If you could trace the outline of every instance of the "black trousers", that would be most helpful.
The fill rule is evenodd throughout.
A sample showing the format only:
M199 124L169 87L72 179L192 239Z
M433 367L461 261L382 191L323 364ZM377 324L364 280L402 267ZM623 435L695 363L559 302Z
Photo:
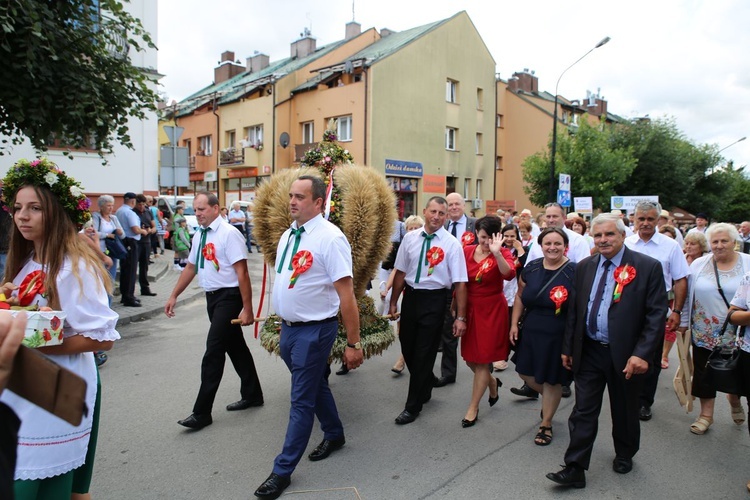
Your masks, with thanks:
M448 294L445 289L435 290L417 290L407 286L405 290L402 305L400 333L399 337L404 358L410 374L409 387L405 409L411 413L418 414L421 410L424 403L430 399L433 386L433 367L436 359L441 337L441 333Z
M141 293L151 290L148 279L148 270L151 251L151 243L150 236L142 236L142 237L138 244L138 277Z
M134 293L138 263L139 245L137 241L131 238L124 238L123 243L127 250L127 258L120 260L120 288L122 301L131 300L135 299Z
M614 367L609 347L585 338L582 353L581 364L578 372L574 376L576 386L574 407L569 420L570 443L565 455L565 465L576 464L585 469L589 468L591 454L598 430L598 421L601 409L605 384L608 390L613 427L612 434L616 455L631 459L639 449L640 435L639 406L639 395L643 387L644 375L636 375L627 381L621 372Z
M235 287L222 289L206 293L208 317L211 323L206 342L206 347L201 368L201 385L192 413L199 415L210 414L223 374L227 354L241 382L240 392L241 398L256 401L263 401L263 394L252 356L245 341L241 326L231 324L231 320L238 317L243 307L240 289Z
M441 335L442 354L441 361L441 377L455 380L457 371L457 352L459 339L453 336L453 327L454 319L451 311L452 291L448 291L445 305L444 318Z
M658 380L662 370L661 367L661 362L664 343L664 335L661 335L652 360L647 360L649 363L649 371L644 376L644 381L643 388L640 395L640 405L649 407L653 405L658 384Z

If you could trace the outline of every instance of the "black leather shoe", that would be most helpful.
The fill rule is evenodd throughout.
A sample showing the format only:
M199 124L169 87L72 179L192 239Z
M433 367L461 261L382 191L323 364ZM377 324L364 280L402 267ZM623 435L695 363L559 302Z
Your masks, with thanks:
M347 375L350 370L346 366L342 364L342 366L339 370L334 373L337 375Z
M455 378L441 377L434 382L434 387L443 387L449 384L451 384L455 383Z
M473 420L469 420L465 418L461 421L462 428L467 428L471 427L475 425L478 419L478 410L477 412L474 419Z
M571 389L569 385L565 386L565 384L562 388L562 392L561 396L564 398L569 398L571 395L572 394Z
M323 440L308 456L309 460L314 461L318 461L322 460L326 458L333 452L343 447L345 443L345 438L341 437L340 439L332 440Z
M282 476L272 472L269 477L258 487L254 493L256 497L264 499L277 499L290 484L292 480L287 476Z
M405 425L414 422L417 418L419 414L414 414L409 412L408 410L405 410L395 418L395 423L399 425Z
M226 406L226 411L235 411L247 409L253 407L258 407L263 406L264 402L263 400L252 400L242 399Z
M488 398L488 402L490 407L494 406L498 401L499 399L499 390L502 386L503 385L499 378L494 377L497 383L497 394L494 398L490 396Z
M511 393L515 394L515 395L529 398L534 399L538 399L539 393L524 383L522 387L518 388L514 387L510 388Z
M586 484L585 475L585 471L581 468L572 464L570 465L566 465L561 471L554 473L548 473L545 477L556 483L564 486L568 486L576 488L585 488Z
M140 301L130 300L122 300L122 305L126 307L142 307L142 305Z
M190 416L184 419L177 422L179 425L196 430L199 430L207 426L212 424L212 419L211 415L201 415L191 414Z
M146 291L141 291L141 296L155 296L158 294L156 293L155 293L150 290L144 290Z
M647 421L651 419L652 417L652 411L650 406L643 405L640 409L639 414L639 419L642 421Z
M631 458L627 458L619 456L615 456L617 457L613 460L613 470L617 473L621 474L625 474L629 473L632 469L633 464Z

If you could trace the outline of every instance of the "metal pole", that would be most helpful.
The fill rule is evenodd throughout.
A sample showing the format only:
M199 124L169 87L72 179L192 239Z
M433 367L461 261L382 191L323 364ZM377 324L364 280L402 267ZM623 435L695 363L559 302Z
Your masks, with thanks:
M555 96L553 116L553 134L551 150L549 188L549 202L555 202L557 197L557 190L555 186L555 160L556 152L557 132L556 132L558 116L557 112L558 104L558 90L560 81L565 73L583 59L594 50L604 45L610 41L610 37L606 36L592 48L563 71L557 81L555 89Z

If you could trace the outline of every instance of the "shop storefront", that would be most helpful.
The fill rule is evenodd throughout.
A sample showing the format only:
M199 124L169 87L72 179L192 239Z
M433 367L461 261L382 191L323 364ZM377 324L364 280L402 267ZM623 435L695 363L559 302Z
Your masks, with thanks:
M233 201L237 200L246 201L252 201L255 196L255 190L259 180L257 167L245 167L241 168L221 169L221 178L223 198L222 202L224 206L229 207Z
M396 196L396 206L399 219L402 220L411 215L422 213L418 206L418 194L420 186L420 182L423 176L423 168L421 163L397 160L385 159L385 168L386 180L393 190Z
M179 188L179 195L193 195L198 192L205 191L216 193L218 185L217 180L217 173L213 171L211 172L191 172L189 175L189 186L183 188ZM165 194L173 194L171 189Z

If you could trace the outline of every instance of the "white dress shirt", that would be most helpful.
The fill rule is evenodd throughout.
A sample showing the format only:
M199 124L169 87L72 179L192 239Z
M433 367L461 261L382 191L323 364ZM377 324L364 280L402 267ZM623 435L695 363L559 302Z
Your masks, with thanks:
M453 228L454 222L455 222L456 226L456 238L460 239L466 230L467 226L467 218L464 213L458 221L453 221L453 220L449 219L445 227L449 234L452 235Z
M291 229L297 229L296 220L282 236L277 247L275 267L276 276L273 289L272 302L274 311L286 321L301 322L323 320L337 315L340 305L340 300L333 283L343 278L353 276L351 246L340 229L325 219L320 214L303 224L304 229L297 252L307 250L312 254L312 265L308 270L299 275L293 288L289 288L292 275L294 271L289 269L292 258L295 237ZM281 272L277 272L281 264Z
M673 282L687 277L690 271L684 254L676 241L669 237L657 232L656 231L648 242L643 241L637 233L625 239L625 244L629 249L649 256L659 261L662 265L666 291L672 290Z
M585 258L591 255L589 244L583 236L567 228L562 228L568 237L568 250L566 255L568 259L575 263L579 262ZM529 250L526 262L527 263L544 256L541 245L540 246L535 238L534 243Z
M190 253L187 261L195 266L200 286L207 292L215 291L222 288L239 287L239 282L233 264L241 260L247 260L247 249L243 235L225 220L219 216L209 225L210 229L206 236L206 246L210 243L214 245L216 259L219 265L219 270L216 270L215 264L207 259L203 259L203 268L200 267L200 258L199 253L202 234L202 228L195 232Z
M444 253L444 259L434 267L432 274L428 275L429 264L422 261L419 283L415 283L420 258L426 258L422 254L422 248L425 239L422 235L425 229L411 231L405 235L398 252L394 266L398 270L405 273L405 281L408 286L418 289L433 290L445 288L449 290L454 283L468 282L466 263L463 253L462 247L457 238L453 238L448 230L442 227L434 233L435 237L431 240L429 248L440 247Z

